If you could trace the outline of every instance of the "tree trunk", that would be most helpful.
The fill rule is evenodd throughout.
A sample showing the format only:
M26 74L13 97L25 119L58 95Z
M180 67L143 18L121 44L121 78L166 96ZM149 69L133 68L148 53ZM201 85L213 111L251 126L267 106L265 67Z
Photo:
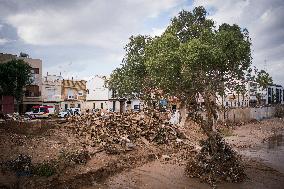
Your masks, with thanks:
M217 139L216 141L217 133L215 127L215 123L217 119L217 107L215 103L215 102L210 100L210 96L209 94L205 94L204 100L206 111L206 119L207 119L205 123L207 124L202 127L209 139L211 148L211 154L213 154L216 152L217 148Z
M184 126L187 120L188 115L187 114L187 109L185 104L183 103L181 103L180 110L181 121L180 121L178 125L180 126Z

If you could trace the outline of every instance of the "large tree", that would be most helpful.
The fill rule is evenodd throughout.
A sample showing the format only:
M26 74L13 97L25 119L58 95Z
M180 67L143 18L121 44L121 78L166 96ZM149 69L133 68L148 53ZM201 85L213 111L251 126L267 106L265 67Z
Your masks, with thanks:
M192 12L184 11L180 12L178 16L173 18L170 24L162 35L151 39L145 36L130 37L130 42L126 47L126 54L121 68L118 68L113 72L109 81L110 87L118 90L118 94L124 96L130 95L134 93L141 96L149 94L149 91L158 89L163 91L163 95L168 97L175 96L179 98L184 106L195 105L197 95L201 94L204 99L205 106L207 111L207 120L201 124L206 134L211 135L213 120L215 112L212 107L218 94L222 94L227 89L233 89L243 83L245 79L245 75L251 63L250 40L247 29L242 29L236 25L223 24L216 29L213 21L206 18L206 10L202 7L197 7ZM190 110L195 110L193 106Z
M14 59L10 61L5 63L0 63L0 95L3 95L14 96L17 102L18 105L22 99L24 92L23 90L25 86L31 83L31 68L27 63L22 60L20 60Z
M120 95L130 95L134 93L143 96L147 96L150 92L158 90L162 92L163 97L170 97L175 96L181 101L183 109L188 109L193 120L199 123L205 133L208 137L208 145L207 152L212 157L219 157L217 154L226 148L221 149L220 142L220 137L213 129L214 121L217 111L216 98L223 95L225 90L233 90L242 86L246 78L246 74L251 64L251 43L247 29L241 29L238 25L223 24L218 27L215 26L213 20L206 18L207 12L203 7L197 7L191 12L185 11L181 11L178 16L173 18L171 22L162 35L152 38L143 36L131 37L130 42L126 48L126 55L122 67L115 70L111 76L109 83L112 89L117 89ZM206 112L206 116L202 116L198 106L197 98L200 94L203 98Z

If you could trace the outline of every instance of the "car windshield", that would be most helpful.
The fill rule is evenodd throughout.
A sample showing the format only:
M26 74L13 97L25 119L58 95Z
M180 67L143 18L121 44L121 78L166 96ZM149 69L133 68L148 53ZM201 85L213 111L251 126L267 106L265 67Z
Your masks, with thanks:
M32 112L34 113L38 113L39 112L39 108L32 108Z

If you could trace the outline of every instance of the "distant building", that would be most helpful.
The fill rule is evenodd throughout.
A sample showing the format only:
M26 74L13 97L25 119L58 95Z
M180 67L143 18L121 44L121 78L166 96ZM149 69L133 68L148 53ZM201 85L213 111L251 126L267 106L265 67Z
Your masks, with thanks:
M141 100L137 98L125 99L127 98L119 98L115 90L110 90L109 88L108 95L108 103L109 111L116 112L124 112L134 110L138 110L142 109L144 105L142 100Z
M84 80L72 80L74 79L68 80L64 80L63 78L62 83L61 93L63 101L61 103L61 109L74 108L82 108L82 106L86 100L87 89L86 88L86 81Z
M31 73L32 71L32 80L33 82L29 85L28 85L24 88L25 92L20 110L20 112L23 112L30 111L32 107L33 106L42 104L42 98L41 94L42 86L42 60L38 59L34 59L26 57L18 57L18 59L22 59L23 60L31 66L32 68Z
M85 106L84 108L90 110L95 110L93 109L100 110L98 109L107 110L109 109L108 102L108 89L109 88L105 87L105 77L96 75L91 79L88 81L87 82L87 92Z
M19 56L11 54L6 54L0 53L0 63L5 63L14 59L21 59L27 63L32 67L32 84L24 87L25 94L22 100L22 105L21 103L19 112L22 113L30 110L32 106L37 105L41 105L42 101L41 94L42 83L41 79L42 75L42 61L39 59L35 59L29 58L27 54L22 53L22 55L26 55L24 56ZM11 107L15 107L15 101L14 103L13 101L14 105L10 104L8 106L8 102L12 103L11 97L5 96L6 97L2 97L3 101L5 104L2 109L2 111L11 113L15 111L16 111L16 109ZM5 110L5 107L9 107L9 111ZM9 99L10 100L5 100L5 99Z
M62 95L62 91L61 93L62 88L62 84L63 78L61 75L49 75L47 72L47 75L43 77L42 82L42 93L43 105L50 105L55 107L55 111L57 112L61 109L60 105L63 100Z
M267 104L284 104L284 88L280 85L270 85L266 90L265 88L266 96L265 94L264 99L266 103Z
M224 96L218 98L218 105L223 105L226 107L252 107L261 105L280 104L284 104L284 91L282 86L280 85L271 85L264 89L257 84L256 82L250 81L245 84L245 86L246 90L244 94L239 94L235 91L230 92L226 92Z

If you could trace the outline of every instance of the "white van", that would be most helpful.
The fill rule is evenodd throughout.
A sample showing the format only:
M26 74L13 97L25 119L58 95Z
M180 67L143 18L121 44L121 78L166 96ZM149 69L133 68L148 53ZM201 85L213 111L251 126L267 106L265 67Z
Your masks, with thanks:
M31 118L51 118L54 114L55 108L52 106L33 106L31 112L26 112L26 116L27 115Z

